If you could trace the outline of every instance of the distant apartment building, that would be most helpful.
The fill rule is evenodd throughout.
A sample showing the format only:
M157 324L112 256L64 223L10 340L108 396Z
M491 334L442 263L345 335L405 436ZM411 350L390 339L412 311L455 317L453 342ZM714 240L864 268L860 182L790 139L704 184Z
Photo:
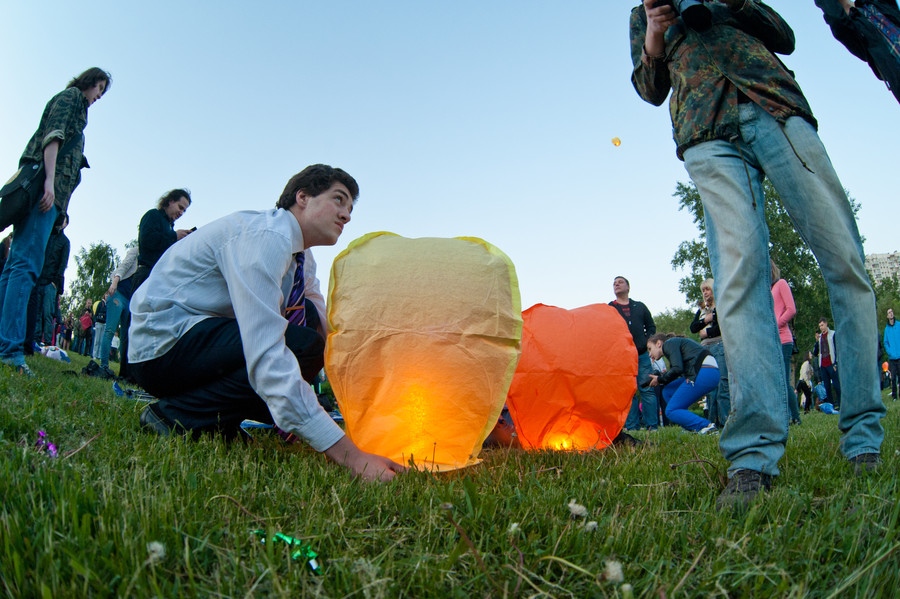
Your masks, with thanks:
M875 285L880 284L883 279L888 278L900 279L900 251L887 254L870 254L865 257L865 265L872 277Z

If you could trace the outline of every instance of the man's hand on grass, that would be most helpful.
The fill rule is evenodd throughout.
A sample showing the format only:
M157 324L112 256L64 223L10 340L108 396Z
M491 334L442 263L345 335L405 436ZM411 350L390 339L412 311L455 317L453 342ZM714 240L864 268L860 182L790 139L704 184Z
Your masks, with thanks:
M385 457L365 452L358 448L349 437L345 436L342 439L323 452L329 459L349 469L353 475L368 481L388 481L394 478L395 474L406 471L406 467Z

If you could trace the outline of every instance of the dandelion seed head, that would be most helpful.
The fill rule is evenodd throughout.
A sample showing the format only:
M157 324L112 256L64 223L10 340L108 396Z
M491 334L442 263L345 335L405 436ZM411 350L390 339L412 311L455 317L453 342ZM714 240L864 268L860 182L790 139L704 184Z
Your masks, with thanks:
M147 544L147 549L149 556L150 562L156 562L162 560L165 556L165 548L162 542L154 541Z
M624 576L621 562L614 560L607 560L605 563L605 567L603 573L603 578L609 582L620 583L624 581Z
M587 509L583 505L577 504L574 498L568 503L568 507L573 518L586 517L587 513Z
M520 526L518 522L514 522L509 525L507 533L511 535L518 533L520 529Z
M453 509L453 504L449 502L444 502L439 505L440 509L444 510L448 510L448 511Z
M591 532L596 531L598 527L598 523L595 521L587 521L583 526L584 530L587 532Z

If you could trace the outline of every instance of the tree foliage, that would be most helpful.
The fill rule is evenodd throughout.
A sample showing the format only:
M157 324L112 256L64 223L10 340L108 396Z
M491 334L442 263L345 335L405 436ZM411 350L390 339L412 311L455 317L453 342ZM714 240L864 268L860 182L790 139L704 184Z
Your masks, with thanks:
M62 300L62 307L63 313L69 313L83 305L86 299L99 300L109 287L111 275L118 263L119 258L112 246L104 242L91 244L89 249L81 248L76 256L77 272L69 292Z
M698 342L700 337L690 332L690 325L694 317L694 312L687 308L671 308L653 317L657 332L664 333L674 333L678 335L682 335L693 339Z
M793 223L783 207L779 196L773 185L766 178L764 185L765 216L769 231L769 253L781 270L781 275L790 285L798 313L792 323L800 352L811 350L815 341L814 334L818 329L818 320L822 317L827 318L832 327L833 323L826 287L814 255L794 227ZM679 289L693 306L701 299L700 284L705 278L713 277L706 247L706 226L700 194L694 185L678 182L674 195L679 201L679 210L688 210L699 233L696 239L684 241L679 246L671 262L672 267L686 269L686 274L679 282ZM858 213L860 205L848 195L854 215Z

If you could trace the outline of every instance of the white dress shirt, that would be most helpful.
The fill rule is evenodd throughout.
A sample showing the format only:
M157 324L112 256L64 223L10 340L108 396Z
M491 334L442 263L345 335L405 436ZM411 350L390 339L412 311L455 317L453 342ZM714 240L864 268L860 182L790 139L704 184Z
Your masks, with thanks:
M284 315L284 303L289 295L296 266L294 255L304 248L301 228L293 214L282 209L263 211L242 211L224 217L204 226L171 246L163 255L131 299L131 321L128 357L131 363L145 362L163 355L195 324L210 317L234 318L238 321L250 385L266 403L275 422L282 430L297 434L318 451L324 451L342 438L344 433L322 408L309 384L304 381L296 358L285 344L284 335L288 323ZM305 295L316 306L322 323L326 323L325 306L311 252L307 250L304 269Z

